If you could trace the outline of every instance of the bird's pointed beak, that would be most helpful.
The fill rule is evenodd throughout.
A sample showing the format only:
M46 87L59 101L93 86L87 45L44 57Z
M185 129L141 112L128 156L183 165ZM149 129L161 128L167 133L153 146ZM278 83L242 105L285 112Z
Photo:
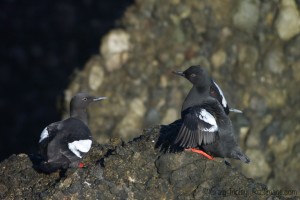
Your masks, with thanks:
M106 97L96 97L98 98L94 98L93 100L94 102L97 101L103 100L108 98Z
M184 72L180 71L173 71L173 74L181 76L185 76Z

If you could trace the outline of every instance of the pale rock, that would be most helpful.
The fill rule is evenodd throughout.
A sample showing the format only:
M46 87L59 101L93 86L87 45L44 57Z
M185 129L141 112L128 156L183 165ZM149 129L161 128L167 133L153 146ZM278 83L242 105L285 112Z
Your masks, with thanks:
M279 89L275 88L268 92L268 98L266 98L266 102L269 106L270 107L275 108L275 109L280 107L283 106L283 108L286 104L287 97L287 93L286 89Z
M260 4L258 0L243 0L239 1L238 9L234 16L233 17L233 25L241 30L251 33L255 30L257 24L259 19L259 4Z
M108 71L112 71L121 68L124 63L126 63L129 58L129 50L131 49L130 40L130 35L126 32L120 29L116 29L111 31L103 38L102 43L100 49L101 54L103 57L105 61L105 66Z
M159 83L160 87L165 88L168 86L168 78L164 75L163 74L160 78L160 85Z
M141 99L137 98L136 98L132 100L130 104L130 110L134 113L139 117L143 117L146 111L146 108L143 101Z
M162 124L169 124L178 119L179 116L178 115L177 110L173 108L169 108L166 112L166 113L162 120Z
M239 136L239 137L241 141L245 141L247 137L248 133L249 135L250 127L242 126L244 127L240 127Z
M244 44L240 46L239 46L238 50L238 54L239 66L240 64L243 68L243 70L247 70L248 74L255 69L255 66L259 58L259 54L257 49L254 45Z
M221 49L217 51L212 55L211 60L212 63L214 67L218 68L225 64L227 57L226 52L222 49Z
M245 152L245 154L251 159L251 163L248 165L242 165L243 172L247 175L246 176L254 178L254 179L257 178L263 179L265 181L272 170L265 158L261 151L256 149L250 149Z
M120 137L126 141L128 141L134 138L135 137L137 137L141 130L142 129L143 119L146 112L146 108L143 101L138 98L134 98L136 99L131 100L127 113L123 118L116 128L117 133Z
M264 65L273 73L277 74L281 74L282 72L285 68L284 55L281 48L277 48L275 47L270 50L265 57L264 61Z
M282 0L281 3L280 7L280 11L275 23L276 29L280 38L283 40L289 40L300 32L300 17L299 12L297 8L297 6L294 0Z
M103 70L100 66L96 65L94 65L93 67L92 65L89 75L88 83L89 81L89 86L92 90L96 90L100 87L102 83L104 78L104 74Z
M232 34L232 32L230 28L228 27L224 27L221 32L221 35L222 39L225 39L231 36Z

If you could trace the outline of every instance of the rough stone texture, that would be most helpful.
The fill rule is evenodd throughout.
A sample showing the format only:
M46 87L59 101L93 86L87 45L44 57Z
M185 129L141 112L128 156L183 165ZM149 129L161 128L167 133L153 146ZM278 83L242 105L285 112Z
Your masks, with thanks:
M234 15L233 18L233 22L234 26L235 26L241 30L251 33L255 30L259 17L259 10L260 2L257 0L241 0L238 5L237 11Z
M230 114L243 150L250 154L251 164L241 167L239 162L235 164L248 176L255 175L257 180L266 182L273 189L284 188L300 190L299 186L300 168L299 146L300 138L299 130L300 104L299 74L300 68L300 37L298 29L286 28L284 21L286 15L284 9L293 9L293 13L299 13L299 1L287 1L227 0L210 1L206 0L168 0L164 1L154 0L150 1L136 0L135 5L129 8L120 22L123 31L130 39L128 58L122 62L122 66L109 70L106 58L102 53L92 58L104 72L104 77L97 89L88 88L93 63L88 62L83 70L77 73L66 92L67 96L65 104L67 108L70 96L80 90L90 90L95 94L110 97L107 101L96 107L91 108L90 113L91 119L90 124L96 140L102 143L107 142L109 137L122 137L127 140L139 134L139 130L154 124L169 123L180 117L180 109L184 98L191 86L189 82L172 74L171 70L183 70L193 64L200 64L208 68L216 81L221 86L230 105L243 110L243 115ZM299 23L298 15L293 15L290 23ZM124 133L130 134L127 138Z
M300 15L295 1L293 0L281 0L280 12L278 17L276 21L276 25L277 31L281 39L286 40L288 40L299 33L300 31Z
M113 71L120 68L128 59L129 53L128 53L131 48L130 45L129 39L130 36L123 30L113 30L103 38L100 51L105 60L105 66L108 71Z
M221 197L227 199L285 199L290 196L292 200L298 198L294 195L272 195L265 185L256 182L252 179L247 178L235 169L227 165L223 162L215 161L210 161L197 154L189 152L173 153L162 153L154 147L159 135L159 126L146 130L143 135L128 143L124 143L118 146L110 145L102 146L95 144L84 160L87 168L79 169L69 169L64 176L60 176L58 172L48 175L36 172L32 167L32 163L28 156L24 154L14 155L0 163L0 198L3 199L213 199ZM34 161L34 155L30 157Z

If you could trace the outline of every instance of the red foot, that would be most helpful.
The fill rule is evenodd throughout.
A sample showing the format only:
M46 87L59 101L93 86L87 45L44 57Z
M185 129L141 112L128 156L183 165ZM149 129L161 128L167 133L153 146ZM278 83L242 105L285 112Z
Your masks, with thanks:
M84 163L80 162L78 166L79 168L83 168L84 167Z
M198 149L190 148L188 149L184 149L187 151L191 151L202 155L210 160L214 160L214 158L203 151Z

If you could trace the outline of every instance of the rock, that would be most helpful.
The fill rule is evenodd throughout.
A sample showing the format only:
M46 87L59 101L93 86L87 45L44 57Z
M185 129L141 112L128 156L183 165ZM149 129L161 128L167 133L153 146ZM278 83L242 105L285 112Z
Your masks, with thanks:
M266 168L260 171L269 172L264 175L257 177L256 181L265 181L273 187L282 188L291 185L290 189L299 190L299 186L294 183L294 179L290 176L282 163L288 163L299 155L291 150L290 155L281 153L279 159L274 158L278 152L285 152L277 148L296 149L297 136L293 135L297 130L300 111L294 108L300 107L300 90L297 83L300 81L299 36L295 35L287 40L278 37L277 28L281 18L280 13L286 9L295 9L289 15L294 18L285 24L300 21L297 15L293 15L296 11L295 1L284 0L258 1L260 0L222 1L189 0L182 4L179 0L162 1L148 1L136 0L134 5L125 12L119 23L123 30L117 29L108 34L103 40L101 47L108 46L108 36L113 33L121 44L122 51L116 50L119 58L110 57L107 49L100 54L91 58L93 64L85 66L83 70L74 73L73 79L66 91L65 104L66 111L69 105L69 97L82 90L92 90L92 93L108 97L107 101L90 109L90 127L94 138L103 144L113 138L117 141L128 141L140 134L140 130L154 124L167 124L180 117L180 109L183 101L191 86L189 82L173 75L172 70L183 70L192 65L202 65L208 68L214 79L222 89L230 106L244 111L242 115L229 114L236 131L236 135L245 151L255 149L260 152L266 163L261 166ZM300 170L290 166L291 173L300 177ZM123 49L130 59L123 63L121 58ZM251 167L242 173L256 174L255 167ZM205 189L199 187L197 195L205 197ZM112 62L118 61L116 66L113 62L112 69L106 62L112 58ZM103 69L104 75L102 81L100 76L99 69ZM283 143L274 142L279 135ZM243 166L237 163L237 168L243 171ZM90 69L97 65L95 73ZM137 179L130 175L132 181ZM137 100L136 106L132 105Z
M295 64L291 67L293 67L294 77L296 80L296 81L300 82L300 59L298 62L294 63Z
M286 55L288 60L294 61L298 59L297 58L300 56L300 53L298 49L300 48L300 35L297 36L293 39L292 39L288 42L284 48L285 52L285 56Z
M178 111L176 110L177 109L171 108L167 110L165 115L162 120L162 124L169 124L179 118L178 113Z
M191 65L200 64L208 68L226 96L229 106L244 110L242 115L230 114L238 138L244 151L258 150L265 162L261 171L267 171L266 175L257 177L255 181L263 181L272 188L288 188L300 191L297 179L300 175L298 160L299 133L300 103L300 39L298 27L299 19L299 0L276 0L262 1L256 0L224 1L189 0L184 2L177 0L162 1L154 0L149 1L137 0L117 21L117 29L110 31L102 41L99 54L91 57L83 69L73 71L69 85L65 90L64 106L58 105L58 110L66 116L71 97L78 91L88 91L96 95L107 96L109 99L89 109L90 121L90 128L96 141L103 143L114 140L114 146L139 135L142 129L152 124L169 123L179 117L181 105L191 86L189 82L172 75L172 70L182 70ZM32 80L27 83L44 89L48 85L61 91L66 82L43 81L50 79L69 80L64 77L71 72L66 66L77 66L86 56L78 56L86 49L78 49L84 46L65 33L60 45L50 43L59 37L37 44L16 45L3 51L17 63L23 73L15 73L8 62L0 68L0 79L5 82L12 75L21 79L24 83L8 85L20 90L11 98L17 101L21 90L25 88L24 71L32 59L42 61L36 66L44 66L47 73L40 73L41 69L33 66L29 74ZM27 126L38 130L30 137L25 137L24 145L37 139L41 130L39 126L52 117L43 116L44 109L34 110L32 106L37 100L52 111L58 102L52 89L45 93L30 92L21 92L22 102L17 103L13 106L2 106L5 112L19 125L12 129L23 130L25 119L33 119ZM206 184L210 184L211 180L198 187L194 195L200 198L205 198L207 194ZM256 167L245 169L238 163L236 167L244 173L255 174ZM102 20L95 15L92 19L81 20L93 26ZM12 27L18 32L23 33L18 20L13 20ZM109 190L119 190L122 185L115 186L101 185ZM52 30L50 25L44 32L59 35L59 30ZM3 151L11 148L17 142L8 142L7 148L0 145ZM80 26L77 32L89 34L85 26ZM42 50L43 46L48 48L49 42L54 49L49 51ZM215 194L224 194L223 190L210 190ZM139 100L138 107L130 105L135 100ZM26 110L32 110L33 117L28 117ZM71 186L70 193L76 191L77 185ZM83 11L74 5L74 10L79 13ZM0 186L3 190L2 194L7 194L5 187ZM92 6L96 0L84 4ZM58 198L62 196L62 191L54 196ZM137 177L130 176L131 184ZM16 141L14 137L8 137L10 141ZM128 189L131 199L134 193ZM48 191L44 191L40 196L47 195ZM248 119L246 124L239 119ZM88 187L89 181L82 186ZM93 41L98 44L99 38ZM12 135L10 131L3 132ZM72 55L77 55L75 60ZM183 189L188 193L188 188ZM59 4L53 8L59 8ZM85 36L82 40L87 41ZM253 158L253 162L258 162Z
M257 112L257 113L261 115L265 115L267 107L264 98L261 97L257 95L255 96L254 96L250 99L250 103L249 108L251 108Z
M154 125L158 123L159 123L160 119L160 115L158 111L155 109L150 109L146 115L145 118L144 125L147 127L153 126Z
M124 63L126 63L129 57L129 51L131 47L130 44L130 35L123 30L119 29L116 30L112 30L102 39L102 43L100 49L101 55L104 57L106 69L109 71L113 71L120 68Z
M0 194L2 199L119 199L196 199L226 197L230 199L240 199L241 196L248 199L272 199L276 197L268 193L267 186L256 182L252 179L247 178L235 169L222 162L208 160L201 156L190 152L168 153L162 153L154 147L159 135L160 126L146 130L140 137L128 143L115 147L109 145L103 146L94 144L91 150L83 161L87 168L69 169L66 173L64 177L60 177L59 173L55 173L48 175L36 172L33 168L30 159L34 161L34 156L20 155L14 155L0 163ZM256 191L264 192L264 195L256 194ZM285 199L285 196L276 195L281 199ZM291 196L291 200L298 198Z
M277 47L270 49L270 50L267 54L265 58L265 59L264 63L266 67L268 67L270 71L274 73L281 74L282 72L285 68L284 55L281 48L276 48Z
M146 110L144 104L144 102L140 99L136 98L131 101L129 109L128 108L127 113L123 119L120 123L117 128L118 132L118 135L122 137L126 141L133 139L137 134L138 136L139 131L142 127L141 126L143 123L143 118L145 114Z
M241 0L243 1L239 1L237 12L234 14L233 19L233 24L238 28L244 31L251 33L255 30L259 17L259 1L255 0Z
M276 20L276 24L275 24L279 37L283 40L288 40L299 33L300 31L300 17L298 9L296 4L294 0L281 0L280 11L280 12Z
M272 146L272 150L270 151L271 155L270 154L271 158L275 163L279 163L273 168L274 176L271 177L269 181L270 188L278 188L277 185L279 184L284 185L288 188L295 188L294 185L297 185L298 177L294 176L287 180L284 176L300 168L300 164L299 147L298 148L300 137L298 134L297 130L300 130L300 126L295 127L295 131L289 134L285 134L285 131L279 130L279 128L275 126L274 128L269 130L273 133L276 131L277 135L271 134L268 140L269 146ZM282 163L282 157L290 161L286 163ZM284 135L280 135L280 132L283 132ZM295 154L292 152L298 152Z
M8 189L4 184L0 184L0 197L3 198L4 198L5 195L6 197L6 191L7 193Z
M92 90L97 90L101 85L103 81L104 75L103 68L102 70L101 66L95 65L94 64L91 68L89 79L89 85Z
M239 47L238 56L238 60L240 64L243 68L243 70L247 70L248 73L253 73L255 66L257 63L259 57L258 52L256 47L252 45L251 45L244 44Z
M250 167L250 164L249 166L243 165L243 169L248 176L255 178L265 178L264 183L271 172L271 168L268 164L265 157L261 154L259 150L250 150L250 149L245 152L250 158L255 158L255 162L252 163Z
M214 67L218 68L222 66L226 61L226 56L227 58L226 52L223 50L219 50L213 54L211 60L211 61L214 66Z

